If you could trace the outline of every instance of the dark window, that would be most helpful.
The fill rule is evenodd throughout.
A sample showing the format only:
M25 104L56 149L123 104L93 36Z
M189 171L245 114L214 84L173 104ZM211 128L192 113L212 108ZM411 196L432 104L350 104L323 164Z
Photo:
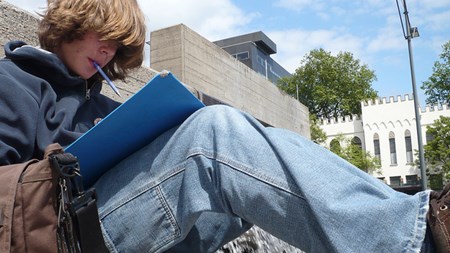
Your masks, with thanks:
M409 130L406 130L405 135L406 154L407 162L408 164L412 164L413 162L413 158L412 143L410 134Z
M406 178L406 184L409 185L415 185L419 184L418 177L417 175L407 175Z
M378 134L375 133L374 136L374 141L373 139L374 147L374 154L375 158L377 158L379 162L381 161L380 148L380 143Z
M353 136L352 143L352 144L356 145L360 148L362 149L362 143L360 138L355 136L354 138Z
M390 177L390 185L393 186L400 186L401 184L401 177L399 176L393 176L395 177Z
M389 140L390 152L391 165L397 165L397 158L396 149L395 136L393 132L390 132L389 136Z
M265 67L266 64L265 61L261 56L257 55L257 61L261 66Z
M236 59L241 60L245 60L249 58L249 52L248 51L239 53L233 55Z
M426 134L426 143L428 143L432 141L433 139L434 141L434 136L430 133L427 131Z

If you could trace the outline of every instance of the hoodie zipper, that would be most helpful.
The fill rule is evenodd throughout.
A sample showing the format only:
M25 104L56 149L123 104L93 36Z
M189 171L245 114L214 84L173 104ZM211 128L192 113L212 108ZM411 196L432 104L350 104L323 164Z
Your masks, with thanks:
M85 84L85 89L86 87L85 94L85 98L86 100L90 100L90 93L91 89L88 87L88 83L86 79Z

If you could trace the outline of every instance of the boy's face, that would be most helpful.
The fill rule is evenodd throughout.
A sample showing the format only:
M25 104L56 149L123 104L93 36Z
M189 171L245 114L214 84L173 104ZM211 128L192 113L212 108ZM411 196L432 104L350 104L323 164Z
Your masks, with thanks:
M62 43L56 54L71 71L83 78L87 79L94 75L97 71L92 62L95 61L103 68L114 56L119 46L115 41L101 41L99 35L94 32L88 32L81 38L68 43L66 42Z

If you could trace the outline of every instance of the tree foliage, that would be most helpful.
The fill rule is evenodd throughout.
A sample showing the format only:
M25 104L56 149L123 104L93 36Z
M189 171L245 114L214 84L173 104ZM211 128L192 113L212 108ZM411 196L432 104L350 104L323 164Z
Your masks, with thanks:
M427 164L427 168L430 174L442 173L446 179L450 179L450 117L441 116L431 125L427 126L427 135L433 137L427 143L424 147L424 154Z
M309 108L310 113L315 115L319 118L328 118L361 113L361 101L374 99L377 98L377 92L370 86L376 78L374 71L370 70L365 64L363 65L348 52L341 52L336 56L332 56L330 52L327 52L322 49L316 49L309 52L304 58L301 63L301 67L297 68L294 74L290 77L285 77L279 80L278 84L280 88L299 100L303 104Z
M324 144L327 138L327 137L326 133L322 130L319 123L321 123L320 122L314 114L310 114L310 126L311 136L311 140L319 144Z
M427 104L437 105L442 104L449 104L450 100L450 41L449 41L442 46L443 50L440 56L441 61L435 61L433 68L433 73L428 80L423 82L422 88L427 96L426 101Z
M363 150L358 144L354 143L352 139L346 138L342 135L338 135L330 144L330 150L342 158L346 160L358 168L366 172L371 173L378 173L381 166L380 160L371 155L370 152Z

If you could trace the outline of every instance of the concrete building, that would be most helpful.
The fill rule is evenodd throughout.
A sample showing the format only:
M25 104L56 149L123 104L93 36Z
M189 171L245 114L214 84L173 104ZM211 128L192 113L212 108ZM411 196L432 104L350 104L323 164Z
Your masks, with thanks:
M360 143L362 148L381 160L381 173L372 175L377 177L396 189L404 191L415 191L420 189L420 172L418 168L414 163L418 159L415 154L418 149L418 140L415 120L414 101L412 95L404 95L395 97L383 98L365 103L362 103L362 114L359 116L355 115L325 120L320 127L326 132L328 138L326 145L329 147L332 141L339 135L355 140L354 143ZM426 106L420 113L423 144L427 144L426 135L426 126L433 124L441 115L450 117L450 110L445 106L439 108Z
M276 44L260 30L259 32L250 33L213 42L237 59L269 80L274 83L282 77L290 76L291 74L269 56L277 52Z
M288 129L306 136L310 136L309 123L309 113L307 108L289 95L282 91L272 83L213 43L207 40L183 24L153 31L150 38L150 57L151 67L158 70L166 69L173 73L184 83L194 88L201 93L249 113L265 124ZM205 96L199 96L206 101Z

